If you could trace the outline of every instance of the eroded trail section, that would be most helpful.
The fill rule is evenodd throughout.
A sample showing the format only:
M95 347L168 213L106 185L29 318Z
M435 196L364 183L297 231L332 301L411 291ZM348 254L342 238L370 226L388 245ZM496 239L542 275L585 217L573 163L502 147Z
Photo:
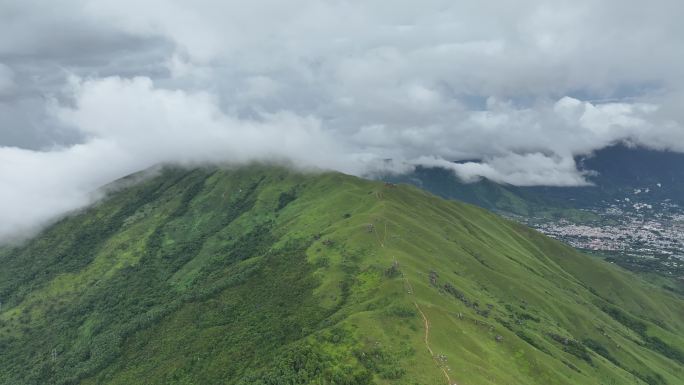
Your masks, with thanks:
M408 294L414 298L413 302L418 311L423 319L425 333L424 334L424 343L433 360L434 360L446 379L448 385L458 385L456 382L451 380L447 370L435 355L429 344L430 322L429 320L415 299L414 291L406 276L402 273L403 280ZM374 226L371 229L375 236L380 246L384 249L388 234L387 221L384 222L385 229L382 240ZM376 198L381 199L381 195L379 196L376 191ZM396 264L396 258L393 258Z
M425 333L424 338L424 342L428 350L433 358L434 358L434 354L430 346L429 345L429 321L428 319L423 312L417 302L414 302L414 304L421 315L423 319L424 323L424 327Z
M444 375L448 385L457 385L457 383L452 381L447 371L438 361L433 351L430 346L429 341L430 324L429 320L416 301L412 301L423 319L425 332L424 335L424 343L428 351L433 359L437 362L438 366ZM407 278L404 275L404 280L407 287L408 294L413 295L414 291Z

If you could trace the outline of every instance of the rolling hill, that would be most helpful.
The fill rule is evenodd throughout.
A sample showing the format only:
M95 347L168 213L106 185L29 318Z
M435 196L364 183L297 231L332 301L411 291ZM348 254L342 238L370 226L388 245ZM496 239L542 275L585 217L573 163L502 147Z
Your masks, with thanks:
M208 167L192 169L165 167L128 177L107 188L106 196L97 204L60 220L26 243L0 251L0 384L479 384L683 384L684 373L684 299L652 285L634 275L475 206L441 199L412 186L373 182L337 173L306 174L272 166L254 165L237 168Z

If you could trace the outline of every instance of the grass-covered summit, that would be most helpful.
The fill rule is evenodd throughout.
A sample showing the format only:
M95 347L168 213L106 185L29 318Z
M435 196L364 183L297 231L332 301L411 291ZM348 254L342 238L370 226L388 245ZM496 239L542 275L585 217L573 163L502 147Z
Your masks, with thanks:
M473 206L446 201L412 187L372 182L337 173L303 174L279 168L256 165L234 169L202 168L192 170L165 168L141 181L129 177L95 206L61 220L24 245L0 251L0 384L448 384L683 384L684 368L684 300L613 266L581 254L560 243Z

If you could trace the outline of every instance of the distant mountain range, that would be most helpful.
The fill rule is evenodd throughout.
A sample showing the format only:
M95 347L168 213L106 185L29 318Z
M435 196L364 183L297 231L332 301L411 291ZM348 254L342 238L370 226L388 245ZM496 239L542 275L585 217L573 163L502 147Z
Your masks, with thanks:
M658 202L669 200L680 204L684 203L684 154L629 147L619 145L603 149L590 156L578 156L576 161L580 170L589 172L587 178L594 186L562 187L536 186L530 187L521 187L496 183L486 179L471 183L465 183L448 170L437 168L417 167L413 173L395 176L382 176L394 182L411 183L443 197L465 201L488 209L526 216L553 214L557 216L568 214L568 219L575 219L574 214L565 210L595 208L616 199L623 199L628 195L639 201ZM636 191L642 195L634 197Z
M659 202L668 199L680 204L684 203L684 154L621 146L614 146L603 149L588 157L578 157L576 161L580 169L595 173L587 178L595 186L579 187L534 187L522 189L538 196L556 200L570 200L574 206L583 208L594 207L597 202L613 199L623 199L625 195L632 195L635 199L648 202Z

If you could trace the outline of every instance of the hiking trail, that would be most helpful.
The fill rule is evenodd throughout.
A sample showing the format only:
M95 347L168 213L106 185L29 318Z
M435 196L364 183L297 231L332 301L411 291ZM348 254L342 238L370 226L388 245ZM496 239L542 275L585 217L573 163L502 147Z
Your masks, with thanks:
M429 344L430 321L429 320L415 299L412 301L423 319L425 332L424 337L424 343L426 347L432 358L436 361L438 366L442 372L447 381L447 385L457 385L457 382L452 381L447 371L443 365L439 363L434 353ZM415 298L414 290L405 275L402 274L405 283L407 287L407 292Z

